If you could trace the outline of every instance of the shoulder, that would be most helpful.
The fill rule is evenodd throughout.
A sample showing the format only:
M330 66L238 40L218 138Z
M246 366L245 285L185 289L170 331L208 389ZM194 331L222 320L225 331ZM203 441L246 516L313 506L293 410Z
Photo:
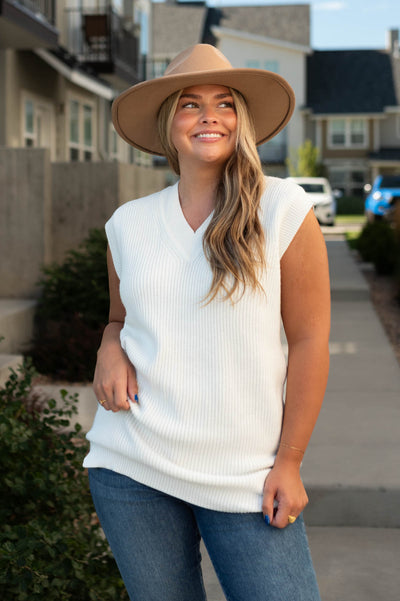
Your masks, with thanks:
M265 225L269 223L289 219L300 211L301 213L309 211L313 205L312 201L308 198L303 188L294 182L288 179L284 179L268 176L265 179L265 188L261 200L261 208Z
M158 223L155 217L164 198L169 189L169 187L159 192L127 202L119 207L105 224L105 228L108 242L111 252L118 277L121 277L123 261L126 256L126 250L131 247L133 240L138 246L143 246L147 241L155 237L149 234L150 231L154 233Z
M109 220L110 222L125 223L132 218L146 217L146 216L151 214L154 208L161 202L163 197L170 188L167 188L150 195L129 201L117 208Z
M279 250L279 255L281 258L285 251L304 220L306 215L313 208L313 203L299 185L288 179L284 179L273 177L266 177L266 186L261 201L262 220L266 233L267 237L273 245L275 242Z
M304 190L297 184L289 179L284 179L271 176L265 176L265 188L262 197L262 204L264 209L275 209L280 206L283 207L294 201L301 203L307 202Z

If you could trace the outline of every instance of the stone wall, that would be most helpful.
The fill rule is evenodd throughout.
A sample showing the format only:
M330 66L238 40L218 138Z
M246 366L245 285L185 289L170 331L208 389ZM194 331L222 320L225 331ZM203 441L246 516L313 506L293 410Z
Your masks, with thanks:
M35 298L38 293L36 283L40 275L40 268L45 263L62 261L67 251L77 248L91 228L101 228L117 207L127 201L152 193L165 187L172 178L168 169L155 169L113 162L75 163L51 163L48 151L43 149L20 149L0 148L0 298Z
M118 205L119 188L118 173L119 164L110 162L106 163L52 163L52 188L53 218L52 231L53 235L52 254L52 260L58 262L62 260L68 250L76 248L86 236L88 231L93 228L101 228Z
M52 243L51 179L51 167L48 151L43 149L20 149L0 148L0 297L21 298L34 297L37 293L35 284L40 274L40 266L51 260Z

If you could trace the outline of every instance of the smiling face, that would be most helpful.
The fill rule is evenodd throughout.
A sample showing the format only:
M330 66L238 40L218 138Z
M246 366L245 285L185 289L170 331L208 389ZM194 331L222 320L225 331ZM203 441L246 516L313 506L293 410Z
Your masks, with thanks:
M188 163L198 163L222 166L232 154L235 148L236 140L237 117L232 96L228 87L216 85L200 85L185 88L180 97L172 123L171 132L171 140L177 150L180 167Z

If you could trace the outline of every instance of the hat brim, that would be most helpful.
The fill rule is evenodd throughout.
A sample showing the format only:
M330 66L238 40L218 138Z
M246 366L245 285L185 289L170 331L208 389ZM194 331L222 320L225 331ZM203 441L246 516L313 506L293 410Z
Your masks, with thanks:
M157 116L161 105L166 98L175 92L193 85L216 84L236 89L243 95L254 120L256 133L256 145L261 144L271 139L283 129L292 116L295 104L294 92L284 78L272 72L256 69L247 69L243 68L205 71L188 74L180 74L162 77L142 82L128 89L116 98L112 107L112 118L114 126L119 135L129 144L147 153L164 156L164 152L159 137L157 127Z

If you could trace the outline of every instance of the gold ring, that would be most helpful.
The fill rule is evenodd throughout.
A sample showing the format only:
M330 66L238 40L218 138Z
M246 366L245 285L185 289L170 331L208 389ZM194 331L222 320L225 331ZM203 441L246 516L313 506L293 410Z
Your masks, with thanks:
M103 406L107 401L108 400L99 400L98 402Z
M293 524L296 520L297 518L296 517L292 515L288 515L288 523Z

